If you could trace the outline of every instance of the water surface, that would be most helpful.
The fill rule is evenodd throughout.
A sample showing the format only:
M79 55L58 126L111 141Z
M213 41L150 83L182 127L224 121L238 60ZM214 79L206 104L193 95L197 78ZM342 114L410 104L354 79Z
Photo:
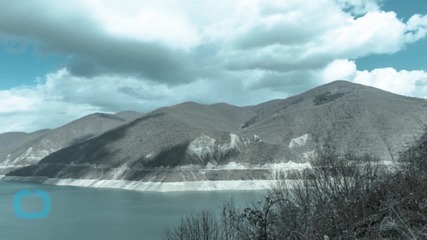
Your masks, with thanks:
M54 186L26 183L0 182L0 239L15 240L83 240L87 239L96 240L124 239L129 240L156 240L161 238L166 227L173 226L184 216L205 209L217 210L224 201L234 198L236 204L242 206L246 203L262 199L263 192L257 191L196 192L169 192L165 193L151 192L139 192L123 190ZM13 208L14 194L23 189L40 189L49 193L51 200L51 213L46 219L19 219L15 214ZM22 203L25 210L35 210L42 205L37 198L28 198Z

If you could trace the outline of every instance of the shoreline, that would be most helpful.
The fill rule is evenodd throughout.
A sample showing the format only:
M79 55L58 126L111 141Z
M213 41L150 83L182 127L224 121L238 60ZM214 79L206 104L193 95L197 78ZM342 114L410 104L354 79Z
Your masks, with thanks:
M76 179L70 178L68 179L58 178L18 176L7 176L0 174L0 181L19 182L26 182L60 186L69 186L95 188L118 189L147 192L163 192L208 191L240 191L263 190L271 189L278 185L279 181L275 173L286 170L299 170L307 168L307 163L299 163L287 162L289 163L273 164L261 169L267 169L273 171L272 179L266 180L221 180L181 181L177 182L145 181L119 180L107 179ZM280 184L285 184L289 186L295 183L295 179L282 179ZM389 169L396 164L389 161L383 161L379 163ZM199 170L228 170L239 169L235 166L227 166L223 169L196 169Z
M129 190L147 192L173 192L196 191L239 191L262 190L266 190L277 184L277 180L230 180L208 181L171 182L148 182L124 180L108 180L86 179L64 179L40 177L28 177L6 176L0 176L0 181L17 182L28 182L60 186L70 186L94 188L104 188Z

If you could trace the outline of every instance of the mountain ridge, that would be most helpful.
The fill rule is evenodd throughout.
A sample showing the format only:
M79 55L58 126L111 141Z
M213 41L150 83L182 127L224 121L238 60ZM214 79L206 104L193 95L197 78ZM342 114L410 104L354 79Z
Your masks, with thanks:
M317 147L330 139L334 139L330 143L340 152L352 151L358 154L371 153L386 161L394 160L414 136L421 134L421 129L417 129L418 122L427 122L427 102L422 99L406 97L362 85L337 80L289 98L270 101L253 106L239 107L224 103L206 105L188 102L155 110L118 127L112 128L98 135L59 150L46 156L37 164L12 171L7 176L28 177L40 177L50 179L83 179L101 181L130 181L163 183L241 180L273 180L278 167L293 163L305 164L315 153Z
M19 134L25 137L15 142L15 145L8 144L7 148L5 143L0 142L0 172L6 172L15 167L12 166L23 166L35 164L44 157L56 151L99 135L110 129L129 122L142 115L141 113L131 112L126 113L117 113L124 116L123 119L116 114L94 113L75 120L55 129L43 130L30 133L25 133ZM11 135L8 132L0 135L1 136Z

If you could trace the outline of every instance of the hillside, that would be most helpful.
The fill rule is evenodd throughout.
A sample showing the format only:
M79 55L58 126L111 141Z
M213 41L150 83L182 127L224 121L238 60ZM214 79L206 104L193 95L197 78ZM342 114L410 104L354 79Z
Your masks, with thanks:
M238 107L223 103L211 105L203 105L191 102L158 109L139 118L135 121L120 126L98 136L92 136L82 139L78 143L62 149L47 156L37 164L11 172L8 176L25 176L61 179L117 180L152 182L173 182L235 180L273 180L277 170L303 166L315 152L316 148L327 141L340 152L351 151L358 156L368 152L385 160L392 160L417 136L422 132L420 123L427 122L427 104L425 100L401 96L365 86L342 81L337 81L316 88L296 96L281 100L276 100L249 107Z
M255 133L267 142L289 146L296 138L302 136L301 140L307 139L306 143L323 142L329 138L333 145L342 152L350 150L356 153L368 153L376 155L386 160L396 158L399 152L405 149L407 143L411 142L421 132L422 124L427 122L427 101L423 99L411 98L390 93L378 89L344 81L336 81L311 90L300 95L283 100L277 100L250 107L256 111L257 115L244 123L243 132L247 137Z
M141 113L133 112L123 112L115 114L105 114L97 113L89 115L74 121L56 129L38 131L30 134L24 133L5 133L0 135L0 169L3 173L14 168L28 165L35 164L41 159L58 150L81 142L99 135L109 130L132 121L141 116Z

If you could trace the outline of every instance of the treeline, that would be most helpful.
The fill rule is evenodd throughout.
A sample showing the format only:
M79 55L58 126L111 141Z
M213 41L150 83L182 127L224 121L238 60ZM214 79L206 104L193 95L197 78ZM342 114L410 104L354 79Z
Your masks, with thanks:
M423 135L409 150L402 153L397 164L393 166L386 166L380 163L377 158L370 156L356 156L352 154L339 155L331 148L327 146L323 147L311 162L312 168L293 173L292 179L284 177L279 179L276 187L270 191L263 202L243 209L237 208L232 201L225 203L219 214L206 211L184 218L179 225L165 233L164 239L169 240L268 240L293 239L427 239L427 135Z

